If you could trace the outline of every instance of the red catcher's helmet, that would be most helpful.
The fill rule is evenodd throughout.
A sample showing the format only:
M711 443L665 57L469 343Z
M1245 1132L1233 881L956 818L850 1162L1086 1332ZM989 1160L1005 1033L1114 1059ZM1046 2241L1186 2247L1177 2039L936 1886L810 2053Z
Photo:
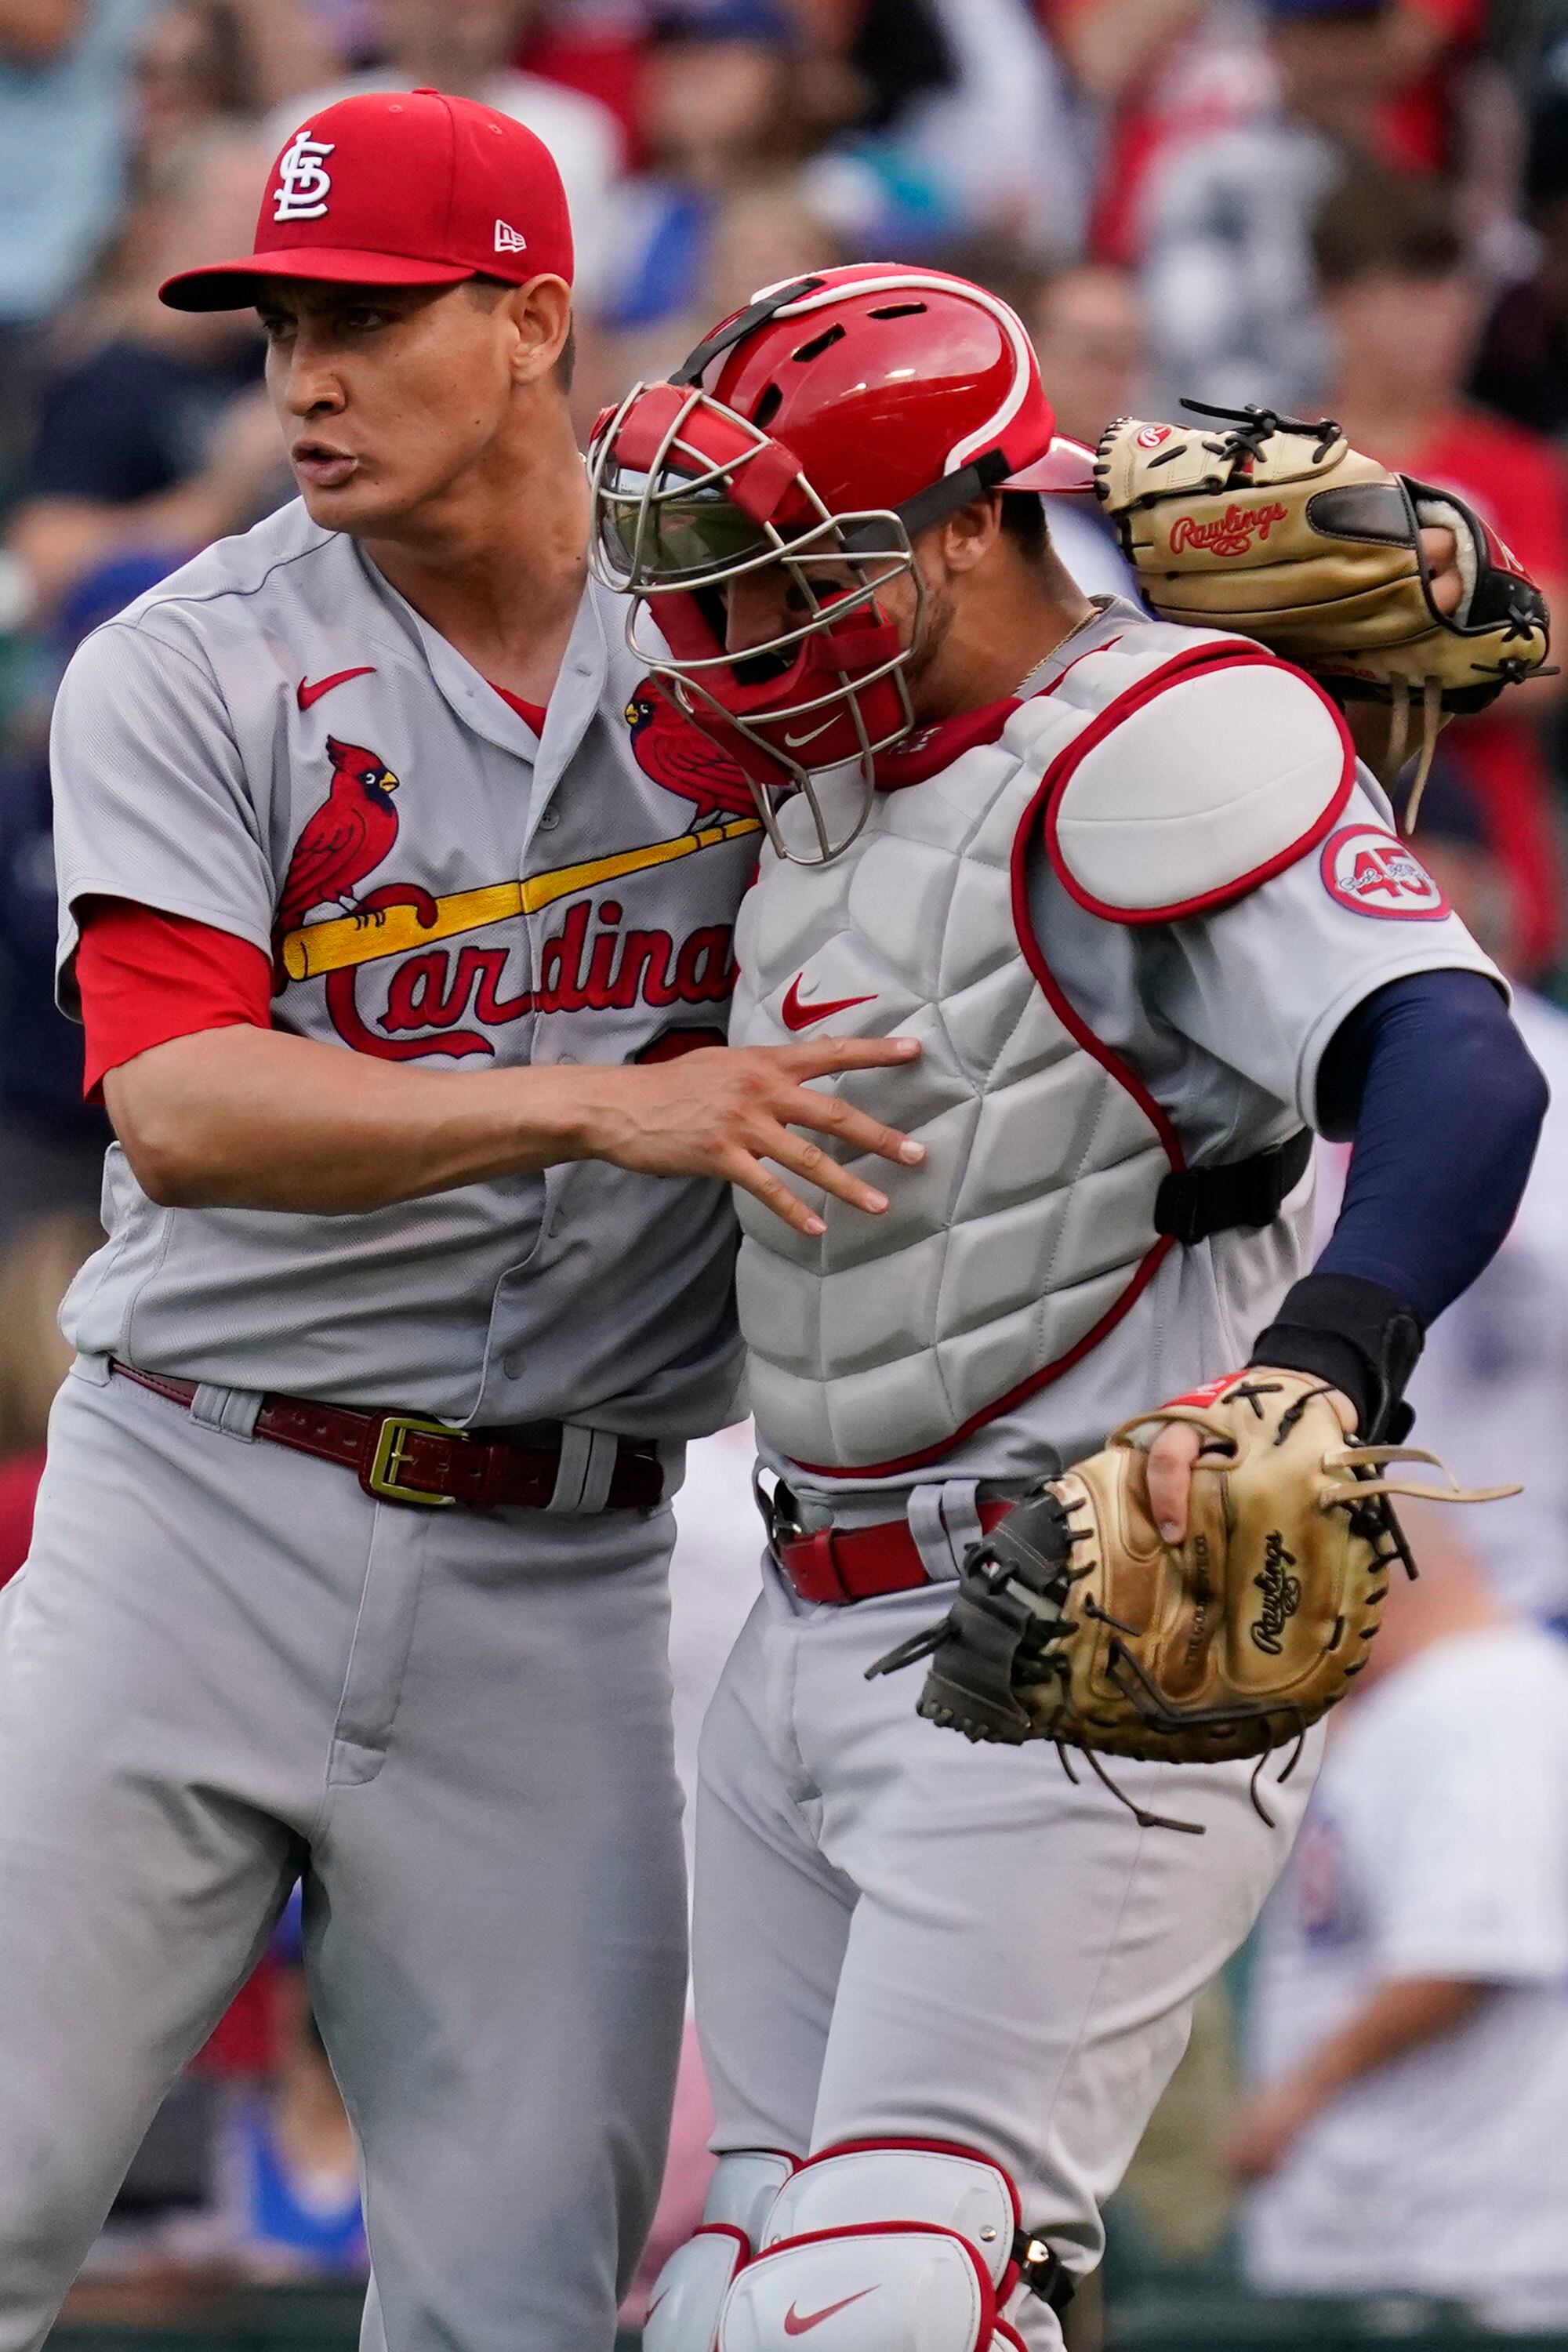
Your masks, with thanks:
M875 754L898 743L915 723L904 673L910 652L877 602L878 585L907 572L921 591L911 544L921 531L988 490L1091 490L1090 454L1059 438L1025 328L1006 304L970 282L934 270L874 263L840 268L766 289L707 338L667 383L637 386L595 428L591 453L596 518L594 562L597 576L634 597L627 639L675 702L746 769L776 846L772 795L792 784L805 792L824 860L846 847L869 814ZM725 583L782 561L805 600L805 621L738 657L725 650ZM834 842L810 775L858 761L864 789L854 829ZM637 615L649 606L665 643L639 644ZM825 567L843 587L818 594Z

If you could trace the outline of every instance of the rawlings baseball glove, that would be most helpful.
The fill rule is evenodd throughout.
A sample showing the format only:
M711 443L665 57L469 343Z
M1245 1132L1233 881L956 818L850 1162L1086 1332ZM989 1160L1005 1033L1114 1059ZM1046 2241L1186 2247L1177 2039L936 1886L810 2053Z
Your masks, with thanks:
M1448 715L1477 710L1542 666L1549 647L1546 601L1512 554L1460 498L1389 469L1352 450L1333 420L1306 423L1255 408L1234 412L1182 404L1216 423L1188 426L1120 418L1108 428L1097 450L1096 486L1150 607L1166 621L1237 630L1317 676L1338 700L1374 699L1393 706L1384 781L1392 783L1406 756L1413 698L1422 704L1423 741L1407 823L1411 823L1441 725ZM1451 617L1438 610L1419 531L1445 526L1456 538L1462 597Z
M1325 1382L1292 1371L1253 1368L1166 1404L1117 1429L1103 1450L1045 1484L968 1552L948 1617L876 1664L872 1675L931 1657L920 1713L972 1738L1014 1744L1042 1738L1096 1756L1203 1762L1259 1756L1297 1738L1339 1699L1363 1664L1395 1562L1415 1571L1389 1501L1396 1494L1468 1503L1519 1491L1410 1484L1386 1475L1400 1463L1440 1464L1422 1450L1347 1444ZM1137 1431L1173 1422L1193 1424L1205 1440L1192 1473L1187 1536L1179 1547L1163 1541L1150 1515Z

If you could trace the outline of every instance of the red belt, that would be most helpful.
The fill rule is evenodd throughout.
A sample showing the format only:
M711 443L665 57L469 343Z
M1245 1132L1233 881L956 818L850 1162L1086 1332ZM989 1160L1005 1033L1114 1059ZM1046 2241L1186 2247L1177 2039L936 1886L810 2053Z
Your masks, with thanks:
M771 1547L773 1558L802 1601L843 1604L932 1583L906 1520L901 1519L853 1529L830 1529L791 1537L774 1532ZM990 1502L978 1506L980 1528L987 1534L1014 1507L1008 1502Z
M554 1494L561 1464L561 1444L524 1444L520 1433L486 1437L458 1431L432 1419L389 1412L367 1412L318 1402L269 1394L264 1397L253 1433L279 1445L353 1470L363 1491L379 1500L436 1508L459 1503L474 1507L517 1506L543 1508ZM664 1497L664 1474L653 1444L621 1439L602 1509L653 1510ZM197 1393L197 1382L144 1371L111 1359L111 1371L187 1410Z

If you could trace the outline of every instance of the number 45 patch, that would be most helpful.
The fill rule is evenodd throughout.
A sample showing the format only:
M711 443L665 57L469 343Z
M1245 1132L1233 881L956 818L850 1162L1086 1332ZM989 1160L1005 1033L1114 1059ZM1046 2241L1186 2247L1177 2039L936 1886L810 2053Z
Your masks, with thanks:
M1321 875L1331 896L1357 913L1386 919L1439 920L1451 911L1443 892L1406 844L1376 825L1359 824L1340 829L1325 842L1321 856Z

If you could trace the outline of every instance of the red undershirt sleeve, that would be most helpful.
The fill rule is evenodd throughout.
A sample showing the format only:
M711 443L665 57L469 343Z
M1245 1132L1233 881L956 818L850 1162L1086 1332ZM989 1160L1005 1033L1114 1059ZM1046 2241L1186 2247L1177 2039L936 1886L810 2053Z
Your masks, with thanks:
M100 1099L103 1075L151 1048L181 1036L236 1024L269 1028L272 972L268 959L251 942L193 919L163 913L132 901L97 897L81 905L75 972L86 1036L84 1091L89 1099Z

